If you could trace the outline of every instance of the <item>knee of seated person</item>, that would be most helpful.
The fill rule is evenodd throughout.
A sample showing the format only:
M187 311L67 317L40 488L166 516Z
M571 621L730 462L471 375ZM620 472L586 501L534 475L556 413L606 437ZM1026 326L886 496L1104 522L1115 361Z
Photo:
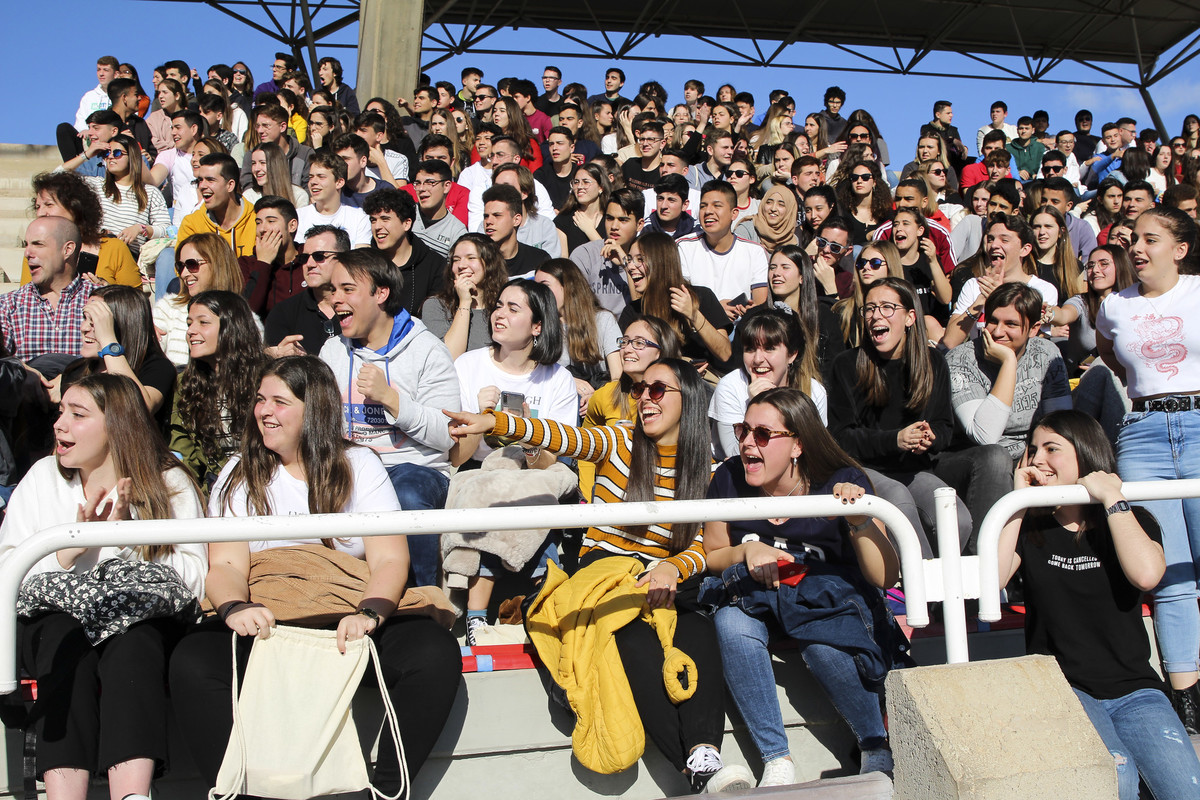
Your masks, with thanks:
M973 473L982 476L1002 478L1011 486L1014 467L1013 460L1006 448L997 444L978 446L972 453Z
M399 464L386 468L402 510L418 510L439 509L444 507L447 493L448 481L442 474L430 468L412 464Z

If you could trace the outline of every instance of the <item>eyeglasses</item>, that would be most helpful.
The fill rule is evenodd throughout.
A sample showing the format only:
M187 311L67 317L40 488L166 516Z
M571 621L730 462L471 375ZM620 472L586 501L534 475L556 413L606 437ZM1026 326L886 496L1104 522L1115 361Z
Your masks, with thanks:
M109 159L118 159L126 155L126 151L118 148L114 148L109 150L104 156L104 158Z
M877 257L868 259L866 258L860 257L856 260L855 265L858 270L861 270L868 265L873 269L878 269L885 266L887 263L885 259Z
M176 268L178 274L184 271L195 273L199 272L202 265L207 265L209 262L203 259L189 259L181 261L176 261Z
M830 241L823 237L819 237L815 240L819 249L828 249L834 256L839 256L850 249L850 245L844 245Z
M871 303L863 306L860 310L861 315L865 318L869 318L873 313L877 313L885 319L891 319L897 311L905 307L894 303Z
M793 438L797 435L788 431L781 431L769 429L764 426L757 426L751 427L746 421L733 424L733 431L739 444L745 439L748 434L752 434L755 445L761 448L766 447L772 439L785 437Z
M947 171L943 168L941 169L929 169L929 174L940 176L945 176Z
M311 253L301 253L297 255L296 263L301 266L307 263L310 257L316 264L322 264L327 260L338 255L338 251L315 251Z
M729 178L729 177L738 178L744 178L750 175L749 171L742 169L732 169L724 172L724 177Z
M635 140L639 144L653 144L659 142L664 140L659 137L640 137Z
M853 182L860 182L873 181L874 177L871 173L853 173L851 177Z
M1053 173L1062 172L1066 167L1062 165L1043 165L1043 171L1049 173Z
M642 399L643 394L647 395L648 399L654 402L660 402L667 392L681 392L681 389L669 386L662 382L658 381L648 384L642 381L639 381L632 384L630 391L631 396L636 400Z
M870 133L852 133L848 135L848 140L852 142L870 141L871 137Z
M621 348L628 346L632 347L635 351L641 351L648 347L655 349L661 349L658 344L642 337L626 337L622 336L617 341L618 347Z
M428 179L426 180L416 180L412 181L414 188L432 188L437 185L446 183L446 181L442 179Z

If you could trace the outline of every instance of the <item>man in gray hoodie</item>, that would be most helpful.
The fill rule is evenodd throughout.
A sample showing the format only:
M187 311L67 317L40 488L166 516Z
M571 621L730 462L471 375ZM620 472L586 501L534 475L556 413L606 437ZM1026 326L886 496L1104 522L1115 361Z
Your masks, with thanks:
M403 510L432 509L444 506L449 483L451 439L442 409L460 409L458 378L445 344L401 306L403 278L379 253L364 248L339 253L333 274L331 300L342 335L326 342L319 355L332 368L342 395L347 436L351 441L371 447L383 461ZM436 585L440 552L437 535L408 537L414 585Z

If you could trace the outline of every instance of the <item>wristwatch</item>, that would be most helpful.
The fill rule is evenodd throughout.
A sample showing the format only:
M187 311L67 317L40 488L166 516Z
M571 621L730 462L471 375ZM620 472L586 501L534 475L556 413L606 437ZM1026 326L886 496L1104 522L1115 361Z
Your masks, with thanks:
M123 356L126 351L122 345L114 342L104 347L99 351L98 355L101 359L107 356Z
M1126 500L1122 499L1105 509L1106 518L1114 515L1114 514L1131 512L1131 508L1130 503Z
M381 615L372 608L364 607L362 608L358 608L355 613L357 615L362 615L375 622L377 627L381 622Z

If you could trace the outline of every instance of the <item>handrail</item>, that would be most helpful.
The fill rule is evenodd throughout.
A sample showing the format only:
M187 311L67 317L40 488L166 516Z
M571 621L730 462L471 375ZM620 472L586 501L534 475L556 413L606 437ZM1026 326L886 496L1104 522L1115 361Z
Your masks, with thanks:
M786 518L838 517L864 515L876 518L886 526L898 544L905 583L907 623L915 628L929 624L918 536L900 510L883 499L868 495L850 506L831 495L816 496L741 498L681 501L566 505L287 516L237 517L78 523L62 524L38 533L13 549L0 565L0 694L12 693L18 686L16 655L16 602L21 583L31 567L44 556L69 547L129 546L204 542L267 541L345 536L364 537L402 533L413 535L479 530L495 531L528 529L535 514L538 528L558 528Z
M998 565L998 547L1001 531L1014 514L1025 509L1098 503L1081 484L1063 486L1028 487L1010 492L998 500L989 511L980 527L977 543L979 557L980 579L979 618L987 623L1000 620L1000 591ZM1200 497L1200 479L1123 482L1121 492L1130 502Z

